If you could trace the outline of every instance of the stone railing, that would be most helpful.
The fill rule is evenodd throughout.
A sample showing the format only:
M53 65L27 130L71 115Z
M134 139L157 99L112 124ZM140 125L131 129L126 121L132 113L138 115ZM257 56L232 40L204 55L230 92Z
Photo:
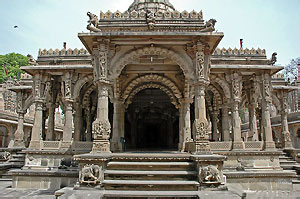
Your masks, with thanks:
M211 150L212 151L230 151L232 148L232 142L230 141L228 142L210 142Z
M41 150L58 150L63 148L65 149L67 145L72 151L84 152L85 151L90 152L92 149L93 143L91 142L78 142L74 141L70 143L68 143L61 141L41 141Z
M199 13L195 11L189 12L185 11L181 12L177 11L169 11L161 12L163 11L159 11L154 14L155 15L155 19L166 19L164 20L173 19L198 19L203 20L203 14L201 10ZM137 12L137 11L134 10L130 12L127 11L123 13L119 11L117 11L113 13L110 11L105 12L107 13L101 12L100 13L100 21L104 19L146 19L147 15L146 11L142 10Z
M231 56L229 55L235 56L239 55L240 56L266 56L266 51L264 48L263 50L259 48L257 49L252 48L251 50L247 48L245 49L241 49L233 48L235 49L227 48L229 49L221 48L223 49L217 48L214 53L213 55L218 55Z
M245 142L245 150L257 151L261 151L263 148L263 142L259 141L249 141Z
M277 73L273 75L272 78L273 79L285 79L284 74L282 73Z
M47 49L41 50L40 48L38 55L39 57L46 56L79 56L90 55L87 50L83 48L79 49L75 48L74 50L72 49L67 49L69 50L64 49L60 50L58 49L52 50L54 49L46 50Z

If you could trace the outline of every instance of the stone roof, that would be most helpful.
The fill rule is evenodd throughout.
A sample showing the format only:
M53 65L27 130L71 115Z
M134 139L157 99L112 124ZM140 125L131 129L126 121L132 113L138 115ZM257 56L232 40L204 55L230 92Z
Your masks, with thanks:
M146 10L150 10L154 12L161 11L163 12L168 11L175 11L175 9L173 5L168 1L170 0L134 0L134 1L131 5L128 10L130 12L135 10L136 11Z

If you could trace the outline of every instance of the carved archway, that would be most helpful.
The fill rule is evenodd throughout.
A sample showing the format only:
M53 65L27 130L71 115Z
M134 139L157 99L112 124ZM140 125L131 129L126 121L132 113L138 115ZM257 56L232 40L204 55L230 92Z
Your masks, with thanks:
M208 90L209 90L214 94L214 98L217 100L218 104L219 105L223 104L223 99L222 101L223 97L222 99L220 92L211 84L208 86Z
M181 99L182 97L182 93L174 82L166 77L160 75L154 74L149 74L151 75L146 75L140 76L133 80L127 85L125 90L122 93L121 98L125 101L133 90L139 85L143 84L144 83L156 83L162 85L170 90L171 90L173 96L174 95L177 99Z
M90 81L92 81L87 77L85 77L77 81L74 87L74 92L73 96L75 100L76 99L80 97L80 94L81 90L85 84L89 82Z
M110 73L113 79L117 78L121 73L121 72L125 66L137 60L142 56L148 55L165 56L179 65L183 72L186 78L190 79L194 79L192 75L194 74L193 66L193 62L186 53L182 53L180 54L172 50L166 48L156 47L146 47L141 49L133 50L131 51L118 56L117 60L112 60L111 64Z
M230 86L226 80L217 76L215 76L213 75L211 79L212 79L212 82L214 82L218 84L222 89L226 98L229 99L231 98L231 95Z
M281 111L282 109L281 104L279 100L276 95L272 94L272 101L277 111L277 113Z
M145 89L154 88L159 89L166 93L169 97L172 104L174 104L177 109L179 106L178 100L176 100L176 97L173 92L169 88L164 86L157 83L147 83L149 84L144 84L137 87L133 89L127 98L125 102L125 106L128 107L132 102L132 100L136 94Z

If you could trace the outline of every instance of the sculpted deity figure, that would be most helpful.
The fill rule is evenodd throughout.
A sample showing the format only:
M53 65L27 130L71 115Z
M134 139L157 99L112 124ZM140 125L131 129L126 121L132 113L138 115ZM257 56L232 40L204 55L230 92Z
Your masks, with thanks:
M204 75L204 53L202 52L197 52L196 55L196 67L197 77L200 78L202 77L203 79Z

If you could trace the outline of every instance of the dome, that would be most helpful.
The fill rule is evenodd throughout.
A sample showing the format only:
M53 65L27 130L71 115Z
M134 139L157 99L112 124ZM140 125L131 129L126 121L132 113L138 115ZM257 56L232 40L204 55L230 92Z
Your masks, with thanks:
M168 1L170 0L134 0L134 1L131 5L128 10L130 12L134 10L136 11L145 10L149 10L154 12L161 11L163 12L168 11L175 11L175 9L173 5Z

